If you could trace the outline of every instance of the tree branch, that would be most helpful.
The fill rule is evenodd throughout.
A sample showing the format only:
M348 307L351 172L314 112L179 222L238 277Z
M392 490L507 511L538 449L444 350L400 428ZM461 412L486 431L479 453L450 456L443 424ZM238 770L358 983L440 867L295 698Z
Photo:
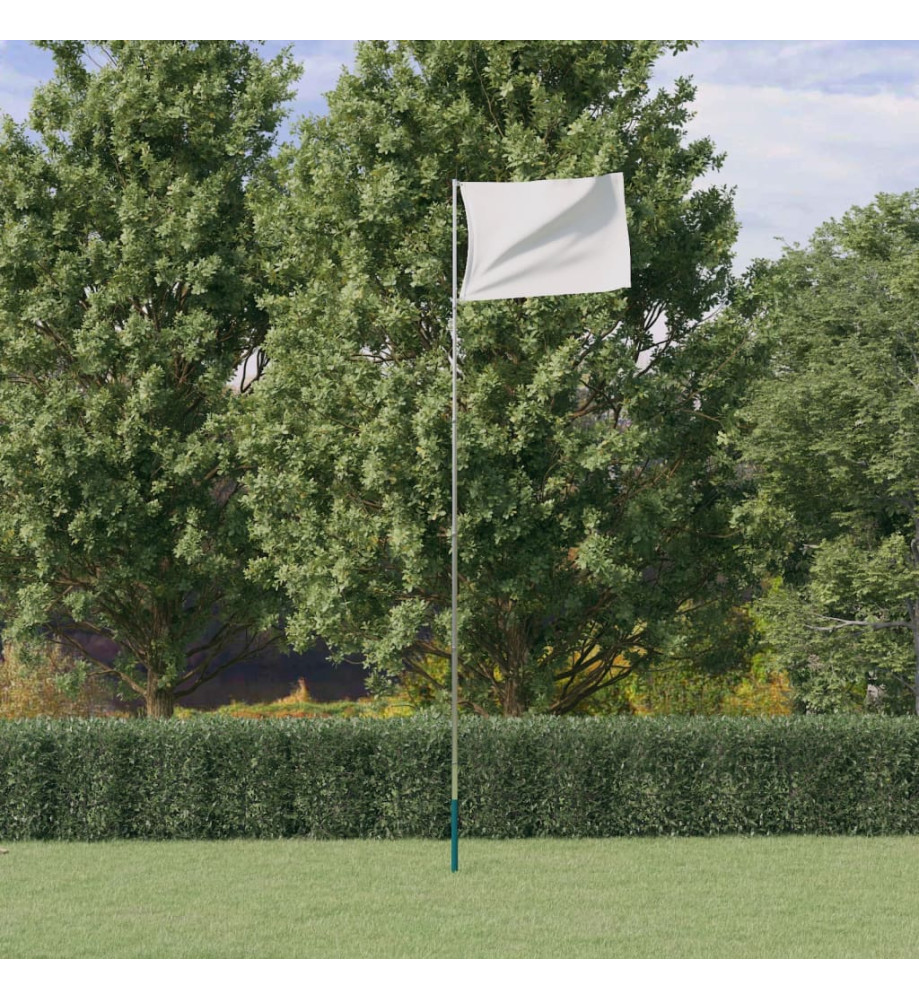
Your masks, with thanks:
M861 627L876 631L892 628L911 628L911 623L907 621L873 622L844 619L831 616L818 616L820 620L831 621L838 624L824 626L808 625L804 626L810 631L825 632L833 632L850 627Z

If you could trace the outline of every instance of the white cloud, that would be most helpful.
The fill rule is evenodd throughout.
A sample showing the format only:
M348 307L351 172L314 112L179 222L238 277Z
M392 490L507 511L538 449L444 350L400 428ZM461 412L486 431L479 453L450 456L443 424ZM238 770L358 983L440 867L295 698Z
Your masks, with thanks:
M695 118L688 129L690 138L708 134L728 156L723 170L711 179L737 188L735 205L743 226L738 246L738 266L742 266L755 256L777 256L781 249L775 237L791 242L805 242L818 224L844 213L854 204L867 204L881 191L897 193L919 186L919 92L908 97L889 93L870 96L703 83L698 86Z
M675 57L667 57L658 64L656 78L661 82L672 80L676 75L691 75L698 81L736 85L775 86L791 90L816 90L833 93L851 93L872 94L885 92L910 93L919 85L919 43L909 42L704 42Z
M0 111L9 114L19 122L23 122L29 111L33 91L42 81L50 79L53 74L53 60L50 53L39 49L29 43L20 41L6 41L0 49Z
M10 115L18 121L23 121L28 112L33 91L40 81L36 78L20 71L10 65L0 61L0 110Z
M297 57L303 69L303 74L299 82L297 97L295 102L299 111L304 106L303 110L319 110L324 108L324 94L334 89L342 70L342 66L352 66L354 61L353 42L324 42L319 49Z
M657 64L653 85L666 87L678 76L691 76L696 87L695 117L687 129L690 138L709 135L728 158L723 169L705 181L736 187L735 205L742 227L737 249L737 271L757 256L776 257L781 251L781 241L805 243L818 225L856 205L868 204L879 192L901 192L919 186L919 43L912 42L705 42L675 57L666 57Z

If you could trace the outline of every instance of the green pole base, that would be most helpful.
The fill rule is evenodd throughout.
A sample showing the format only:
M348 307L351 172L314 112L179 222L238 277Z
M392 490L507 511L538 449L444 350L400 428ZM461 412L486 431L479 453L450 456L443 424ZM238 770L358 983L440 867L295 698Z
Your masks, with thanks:
M458 807L458 801L454 798L451 802L451 872L458 872L458 820L459 816Z

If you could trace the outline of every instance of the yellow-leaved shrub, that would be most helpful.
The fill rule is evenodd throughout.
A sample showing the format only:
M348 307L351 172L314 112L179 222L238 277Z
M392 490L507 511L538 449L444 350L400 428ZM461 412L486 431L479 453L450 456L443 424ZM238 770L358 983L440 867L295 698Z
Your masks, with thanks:
M5 641L0 659L0 718L13 719L44 717L57 718L98 714L103 699L101 687L92 681L85 682L75 694L65 691L61 684L63 677L75 667L72 658L57 646L49 643L40 657L31 656L26 660L14 644Z

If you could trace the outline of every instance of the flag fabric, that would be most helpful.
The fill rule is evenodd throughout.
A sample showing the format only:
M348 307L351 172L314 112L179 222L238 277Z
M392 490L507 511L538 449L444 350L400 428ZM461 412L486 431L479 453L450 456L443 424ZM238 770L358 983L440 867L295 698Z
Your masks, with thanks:
M601 292L630 287L630 257L622 173L613 173L596 177L519 182L460 182L460 188L466 212L469 236L467 262L460 299L466 301Z

